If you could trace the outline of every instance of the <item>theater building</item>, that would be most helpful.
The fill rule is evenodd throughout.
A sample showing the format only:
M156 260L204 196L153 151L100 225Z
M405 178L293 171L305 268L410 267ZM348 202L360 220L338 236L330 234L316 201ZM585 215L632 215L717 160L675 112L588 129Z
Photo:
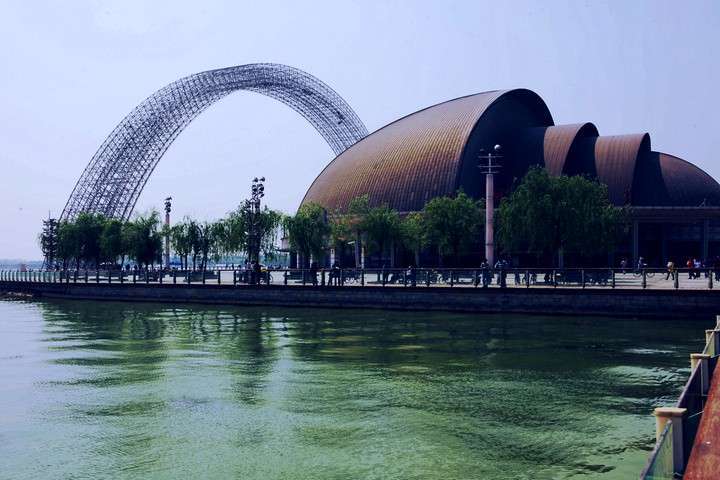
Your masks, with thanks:
M538 95L526 88L481 93L455 99L429 107L401 118L367 136L340 154L326 166L309 188L302 202L317 202L332 212L345 210L352 199L367 194L372 206L385 204L402 213L421 210L427 201L438 196L453 195L460 187L473 198L485 198L485 184L483 175L478 167L480 151L501 143L503 151L500 173L494 177L496 202L534 165L544 166L551 175L587 175L607 184L610 201L618 206L627 206L633 225L626 243L619 247L616 256L624 255L635 262L641 255L652 265L664 265L669 258L681 263L688 257L707 259L720 254L720 185L704 171L681 158L653 150L649 133L601 136L593 123L555 125L548 107Z

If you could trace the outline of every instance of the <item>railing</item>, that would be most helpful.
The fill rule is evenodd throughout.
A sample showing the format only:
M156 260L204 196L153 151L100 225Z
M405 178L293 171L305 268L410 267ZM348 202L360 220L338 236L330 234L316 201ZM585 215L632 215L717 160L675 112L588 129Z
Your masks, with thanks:
M637 271L628 269L590 268L585 269L571 268L564 269L550 268L502 269L472 268L339 269L264 269L259 273L238 269L188 270L122 270L88 269L57 271L30 271L8 270L0 271L0 281L10 282L79 283L212 284L306 285L317 286L352 287L369 286L431 288L435 287L462 288L560 288L605 289L623 288L663 290L694 289L713 289L716 282L720 281L720 270L704 269L681 269L670 272L664 269L644 269Z
M718 360L718 352L720 352L720 316L717 316L715 329L706 330L706 343L703 353L690 354L691 366L691 375L682 392L675 407L660 407L655 409L654 414L656 418L656 444L642 473L640 478L644 480L681 478L687 464L698 429Z

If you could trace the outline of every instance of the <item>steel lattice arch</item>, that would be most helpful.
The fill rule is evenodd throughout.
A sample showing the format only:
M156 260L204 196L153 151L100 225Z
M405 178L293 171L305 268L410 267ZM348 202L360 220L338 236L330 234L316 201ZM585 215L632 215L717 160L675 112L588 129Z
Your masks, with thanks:
M178 80L157 91L132 110L104 141L81 175L61 215L62 220L74 219L81 212L99 213L109 218L129 218L144 187L157 164L172 143L188 124L213 103L238 90L252 91L271 97L287 105L307 119L322 136L337 155L366 136L367 129L349 105L330 87L306 72L284 65L263 63L237 66L201 72Z

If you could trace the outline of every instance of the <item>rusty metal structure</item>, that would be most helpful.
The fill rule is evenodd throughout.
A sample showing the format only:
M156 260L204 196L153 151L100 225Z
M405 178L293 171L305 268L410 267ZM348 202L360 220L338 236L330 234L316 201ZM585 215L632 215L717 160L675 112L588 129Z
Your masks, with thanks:
M157 91L132 110L110 134L91 159L74 188L61 215L61 220L73 219L81 212L99 213L111 218L128 219L140 195L153 170L174 140L192 120L214 103L237 90L256 92L278 100L302 115L321 135L337 155L367 135L367 129L347 103L331 88L313 76L296 68L277 64L261 63L236 66L197 73L176 81Z
M583 175L594 178L607 185L609 200L617 206L627 207L632 223L631 241L617 252L635 261L642 256L655 265L664 265L669 258L679 262L681 254L704 259L720 254L720 185L700 168L677 157L653 150L649 133L609 136L601 136L593 123L555 125L549 110L541 98L531 90L517 89L480 93L451 100L417 111L379 129L338 155L317 177L306 193L303 203L317 202L331 212L342 213L354 198L367 194L371 206L386 205L402 213L421 210L427 201L437 196L451 196L461 189L476 200L486 196L486 186L478 165L481 150L500 143L503 148L502 169L494 177L493 200L506 196L532 166L544 166L551 175Z
M483 177L477 167L480 150L501 143L504 157L501 173L495 177L495 196L504 196L532 165L545 166L551 175L587 175L607 184L610 201L618 206L641 207L679 207L720 206L720 185L698 167L674 156L652 150L650 135L646 133L602 137L593 123L555 125L547 107L541 98L529 89L485 92L455 99L432 106L406 116L374 132L339 155L320 173L307 192L303 202L318 202L329 210L342 212L353 198L367 194L372 205L387 204L400 212L419 211L429 199L439 196L452 195L460 188L476 199L485 196Z

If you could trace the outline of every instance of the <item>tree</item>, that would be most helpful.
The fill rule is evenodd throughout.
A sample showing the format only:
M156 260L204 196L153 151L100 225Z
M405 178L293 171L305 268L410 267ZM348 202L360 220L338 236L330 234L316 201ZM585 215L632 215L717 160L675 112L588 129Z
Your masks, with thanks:
M192 250L192 246L190 237L188 221L184 220L183 221L174 225L170 228L170 242L173 249L180 259L181 265L181 269L188 269L188 257Z
M91 263L97 267L100 263L101 257L100 237L107 221L103 215L83 212L79 214L75 222L78 237L79 247L78 269L79 267L79 261L83 261L87 265Z
M531 169L512 193L501 201L497 215L498 239L505 251L532 253L539 258L549 258L557 255L559 267L563 266L563 253L572 252L585 257L609 252L614 246L623 223L624 211L610 204L605 185L582 176L569 176L551 177L545 169L537 167Z
M57 220L53 218L49 218L43 221L43 228L39 238L40 246L44 256L44 263L46 268L52 268L54 265L58 256L58 229L59 225Z
M68 270L74 261L78 271L81 252L79 235L76 223L71 221L60 221L58 228L58 241L57 254L59 259L62 260L63 269Z
M456 265L460 254L476 242L483 228L484 212L484 202L471 199L461 189L454 197L437 197L429 201L423 208L423 221L425 236L428 242L437 248L441 265L444 256L451 254Z
M304 259L308 259L312 256L319 258L322 256L327 237L330 233L330 228L326 219L326 213L321 205L314 203L308 203L301 206L295 215L285 217L283 224L291 247L302 255Z
M190 247L190 251L192 255L192 270L195 271L197 264L197 260L201 253L202 248L200 226L197 222L193 220L188 220L188 240Z
M414 254L414 264L416 267L420 266L420 253L427 245L426 229L422 212L412 212L403 219L401 225L401 240L404 246Z
M158 212L154 211L146 215L139 215L133 220L128 222L125 234L127 243L129 247L129 256L142 268L143 266L147 269L155 263L161 261L162 251L162 237L159 231L160 217Z
M373 250L379 252L381 262L384 266L384 254L388 247L390 247L390 267L394 269L395 251L395 242L401 238L401 222L398 212L390 208L386 204L379 207L371 208L366 212L363 219L359 224L360 229L366 234L369 244Z
M348 206L347 212L344 216L348 225L354 236L354 247L355 267L358 268L361 263L361 243L363 240L363 221L370 210L369 199L369 195L366 194L351 200Z
M123 231L125 226L123 221L116 219L111 219L106 221L101 232L99 241L100 247L100 256L102 261L109 262L116 264L118 258L122 257L121 264L124 263L124 258L127 253L128 247L124 240Z

